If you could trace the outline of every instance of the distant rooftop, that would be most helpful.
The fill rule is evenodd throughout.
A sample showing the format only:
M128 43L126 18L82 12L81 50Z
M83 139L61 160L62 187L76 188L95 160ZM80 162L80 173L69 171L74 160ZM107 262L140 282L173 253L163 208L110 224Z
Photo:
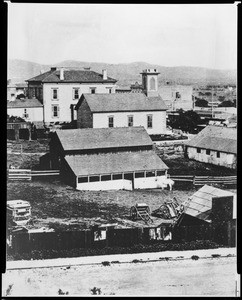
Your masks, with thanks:
M60 71L55 68L51 68L51 70L36 76L25 81L29 82L33 82L34 81L46 83L51 82L53 83L58 82L85 82L89 83L93 82L98 83L102 82L111 83L115 83L118 81L117 80L110 77L107 77L107 79L103 79L103 74L98 73L94 71L90 70L86 68L83 70L74 70L64 69L64 78L62 81L60 78Z
M35 98L30 99L26 98L22 99L17 99L13 101L8 101L7 104L7 108L24 108L39 107L43 107L43 104L39 103L41 102Z
M160 96L154 97L148 97L142 93L114 93L112 94L82 94L82 95L75 109L77 110L80 106L83 100L86 100L92 112L108 112L129 111L157 111L168 110L164 102Z

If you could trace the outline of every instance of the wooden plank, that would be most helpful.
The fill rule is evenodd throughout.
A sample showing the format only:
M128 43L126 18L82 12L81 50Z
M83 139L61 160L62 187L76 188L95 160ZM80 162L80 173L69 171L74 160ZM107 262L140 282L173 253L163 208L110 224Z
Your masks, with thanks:
M57 176L61 175L58 173L49 173L47 174L32 174L32 176L54 176L52 175Z
M49 173L60 172L60 170L33 170L30 172L35 173Z

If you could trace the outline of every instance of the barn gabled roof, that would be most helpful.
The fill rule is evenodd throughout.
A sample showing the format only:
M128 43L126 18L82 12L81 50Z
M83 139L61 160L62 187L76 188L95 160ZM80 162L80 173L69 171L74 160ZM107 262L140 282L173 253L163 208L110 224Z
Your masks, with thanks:
M105 94L82 94L80 99L75 108L77 111L84 99L85 99L91 111L96 113L103 112L122 112L143 111L163 111L168 110L164 102L160 96L154 97L148 97L142 93L115 93L109 94Z
M125 127L103 128L90 128L80 129L58 130L57 129L56 134L62 146L65 151L70 150L84 150L106 148L134 147L145 146L151 146L153 145L152 141L144 127L140 126L141 127Z
M168 168L164 162L159 158L153 150L148 151L128 152L109 153L86 155L77 155L65 156L65 159L76 176L82 176L95 175L117 173L127 172L142 171L167 170Z
M235 128L230 128L226 127L209 125L210 126L207 126L193 138L188 142L185 144L188 146L193 147L213 150L222 152L231 153L237 154L237 129Z

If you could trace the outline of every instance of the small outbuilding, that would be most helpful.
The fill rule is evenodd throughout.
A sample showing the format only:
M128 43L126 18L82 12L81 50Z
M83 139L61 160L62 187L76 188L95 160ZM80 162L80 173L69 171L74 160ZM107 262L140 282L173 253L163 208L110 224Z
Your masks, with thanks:
M219 210L219 215L224 214L224 216L220 218L225 221L232 220L236 219L236 205L237 197L236 193L230 191L224 190L208 185L205 185L201 188L189 198L186 206L184 214L181 219L179 223L180 226L193 225L200 225L216 221L216 217Z
M28 122L32 122L38 124L42 123L43 124L44 117L43 116L44 112L43 109L43 105L40 101L35 98L31 99L26 98L22 99L17 99L13 101L8 101L7 106L7 114L10 116L14 116L22 118Z
M236 169L237 167L237 128L233 128L217 126L213 125L208 125L193 138L185 144L185 154L190 158L202 162L226 167Z

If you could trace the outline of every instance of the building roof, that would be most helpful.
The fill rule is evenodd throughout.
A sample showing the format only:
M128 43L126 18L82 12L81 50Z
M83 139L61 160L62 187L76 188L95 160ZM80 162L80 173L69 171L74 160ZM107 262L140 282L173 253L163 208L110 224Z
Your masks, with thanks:
M56 133L61 143L64 150L84 150L93 149L122 147L151 146L153 145L152 141L144 127L125 127L103 128L93 128L77 129L61 130L57 130Z
M193 147L213 150L223 152L237 154L237 130L236 128L232 128L224 127L220 126L208 125L201 131L192 139L188 142L185 144L188 146Z
M127 172L151 170L164 170L168 169L164 162L157 156L153 150L148 151L130 152L122 152L101 154L83 155L79 155L65 156L65 159L77 177L78 176L97 175L102 174L106 174Z
M84 83L98 83L102 82L107 83L115 83L118 81L117 80L110 77L109 78L108 76L106 80L103 79L103 75L93 71L89 70L64 70L64 80L60 80L60 70L56 70L52 71L51 70L36 76L30 79L26 80L27 82L38 81L36 82L51 83L69 82Z
M96 113L101 112L119 112L124 111L122 112L133 111L159 111L168 110L164 102L160 96L154 97L148 97L142 93L115 93L111 94L82 94L81 98L77 104L75 109L78 109L85 98L88 104L91 111Z
M208 185L204 185L204 186L191 196L190 199L191 199L188 205L185 209L185 213L189 215L200 219L206 221L210 221L210 215L212 208L212 198L215 197L230 196L234 196L234 201L233 218L236 218L236 194L232 192L213 187Z
M26 108L39 107L43 107L43 105L39 100L35 98L31 99L26 98L24 99L17 99L13 101L8 101L7 106L7 108Z

